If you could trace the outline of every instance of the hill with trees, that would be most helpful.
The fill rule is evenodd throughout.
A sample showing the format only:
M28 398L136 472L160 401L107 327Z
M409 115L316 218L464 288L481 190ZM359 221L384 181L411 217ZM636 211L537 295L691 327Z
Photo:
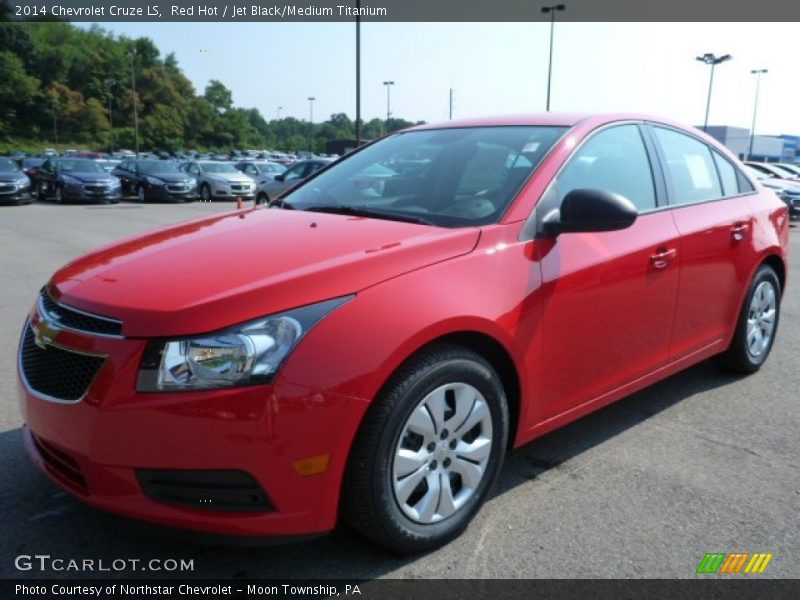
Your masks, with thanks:
M0 151L11 148L40 149L45 146L76 147L99 150L134 147L134 101L138 115L140 147L144 150L259 148L324 152L327 141L355 138L355 123L344 113L333 114L327 121L313 124L291 117L267 121L257 108L235 107L232 92L219 81L212 78L200 94L182 71L174 52L163 56L150 38L118 36L96 25L86 30L64 22L1 22L0 31ZM361 125L364 139L378 138L386 124L391 131L414 124L401 119L391 119L387 124L376 118ZM133 96L132 72L137 80Z

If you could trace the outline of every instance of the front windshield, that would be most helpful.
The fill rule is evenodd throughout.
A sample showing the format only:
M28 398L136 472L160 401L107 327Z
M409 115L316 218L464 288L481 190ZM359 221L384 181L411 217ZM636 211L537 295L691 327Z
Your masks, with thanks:
M81 173L105 173L104 169L96 162L90 159L63 159L58 161L58 170L64 173L76 172Z
M165 174L180 173L174 163L167 161L154 160L152 161L143 161L139 163L140 172L158 174Z
M322 209L333 212L337 209L367 211L375 216L385 215L389 218L408 218L446 227L486 225L499 219L521 187L548 151L567 129L563 127L524 126L500 126L492 127L456 128L412 131L394 135L378 142L345 159L282 198L292 208L309 210Z
M0 158L0 171L18 171L19 169L16 163L9 159L5 158Z
M233 164L227 163L215 163L209 162L207 163L200 163L200 166L203 172L210 173L240 173Z

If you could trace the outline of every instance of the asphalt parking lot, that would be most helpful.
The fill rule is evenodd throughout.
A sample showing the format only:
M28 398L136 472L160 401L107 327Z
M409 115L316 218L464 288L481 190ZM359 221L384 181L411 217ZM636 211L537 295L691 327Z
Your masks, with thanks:
M282 547L225 547L189 542L171 534L88 508L61 491L30 465L21 443L22 418L16 401L16 345L22 322L40 287L58 266L95 246L166 223L232 209L231 203L86 206L39 203L25 207L0 207L0 337L0 417L0 505L4 534L0 571L2 577L82 577L82 573L16 571L13 558L22 553L68 558L159 558L194 559L196 578L463 578L497 578L692 577L705 552L770 552L775 555L762 577L800 578L800 415L798 397L800 386L800 301L796 292L800 275L797 259L791 266L777 341L768 363L758 374L745 378L731 378L705 362L509 454L496 491L464 535L446 547L424 556L400 558L383 552L344 527L327 537ZM800 256L800 228L792 227L791 253ZM138 572L124 571L110 576L137 577Z

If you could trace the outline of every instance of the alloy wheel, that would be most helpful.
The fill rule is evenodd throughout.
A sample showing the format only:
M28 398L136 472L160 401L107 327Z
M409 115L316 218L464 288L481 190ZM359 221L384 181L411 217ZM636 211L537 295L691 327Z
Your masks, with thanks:
M777 294L772 282L766 280L759 283L752 297L748 313L746 338L748 352L752 358L758 359L769 348L775 328L777 309Z

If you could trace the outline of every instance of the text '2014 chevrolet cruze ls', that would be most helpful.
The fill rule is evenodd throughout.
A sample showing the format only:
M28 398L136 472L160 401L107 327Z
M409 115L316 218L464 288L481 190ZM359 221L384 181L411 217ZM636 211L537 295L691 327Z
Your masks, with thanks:
M19 366L27 448L35 463L57 483L93 506L141 519L205 532L257 536L295 536L332 530L340 514L371 539L397 551L418 551L446 543L464 529L490 491L507 451L708 357L737 372L755 372L766 360L775 338L784 283L789 220L785 204L747 175L732 154L703 133L668 122L635 115L579 116L552 114L426 125L388 136L330 165L267 207L241 210L170 227L100 249L66 265L44 287L27 320L20 343Z

